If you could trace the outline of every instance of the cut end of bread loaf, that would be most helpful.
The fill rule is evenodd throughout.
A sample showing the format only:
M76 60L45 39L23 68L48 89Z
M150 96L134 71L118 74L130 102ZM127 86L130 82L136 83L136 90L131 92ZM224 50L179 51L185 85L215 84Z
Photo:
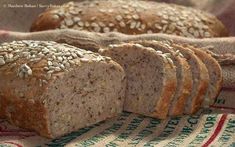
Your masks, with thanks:
M135 44L127 43L128 44L115 45L111 45L108 49L100 50L100 53L104 55L109 56L115 61L119 63L124 69L126 73L127 77L127 84L126 97L124 105L124 110L149 116L162 119L166 117L169 109L169 104L172 99L175 92L176 86L176 71L175 66L170 58L165 54L160 53L151 48L145 47L139 44Z
M44 98L43 102L44 102L48 110L48 114L49 126L52 137L54 138L93 124L107 119L116 116L122 112L123 104L124 100L125 82L123 71L120 67L113 64L107 64L87 63L72 71L68 73L64 74L64 76L51 84L48 88L49 90L42 97Z
M1 44L0 49L1 54L0 57L4 62L0 66L0 94L1 115L13 124L27 129L34 130L44 137L55 138L87 126L117 115L123 110L123 105L126 86L125 74L123 69L120 65L113 61L109 57L105 57L93 52L84 50L65 44L60 44L49 41L34 41L24 40Z

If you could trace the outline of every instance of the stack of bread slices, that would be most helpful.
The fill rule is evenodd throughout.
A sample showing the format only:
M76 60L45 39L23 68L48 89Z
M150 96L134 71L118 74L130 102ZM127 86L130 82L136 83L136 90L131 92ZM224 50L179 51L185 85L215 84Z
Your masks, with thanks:
M200 49L185 45L181 45L168 42L146 41L137 41L133 42L114 45L110 45L109 48L98 50L103 55L111 57L114 61L118 62L125 70L127 79L127 85L124 106L124 110L145 115L163 119L169 116L174 116L186 114L192 114L198 111L202 107L207 107L213 103L221 88L222 82L222 73L221 68L217 61L210 55Z

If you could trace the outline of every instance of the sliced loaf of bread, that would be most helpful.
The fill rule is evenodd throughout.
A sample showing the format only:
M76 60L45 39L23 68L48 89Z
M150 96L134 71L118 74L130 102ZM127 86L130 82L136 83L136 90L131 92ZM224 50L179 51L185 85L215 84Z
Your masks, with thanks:
M1 115L13 124L20 127L37 131L40 135L51 138L54 138L98 122L117 115L122 112L126 85L125 74L123 69L120 65L113 61L109 57L105 57L93 52L84 50L65 44L60 44L50 41L36 41L25 40L21 41L16 41L9 43L4 43L0 45L0 57L1 61L0 68L0 97Z
M168 112L169 106L174 96L176 89L177 84L176 75L176 68L172 60L167 53L166 55L160 51L157 51L149 47L145 47L139 44L127 43L116 45L110 45L109 48L98 50L102 54L111 57L114 61L118 62L124 69L126 73L127 81L126 97L124 104L124 110L127 111L142 114L144 115L162 119L166 117Z
M192 90L192 82L193 84L192 77L192 73L190 67L188 63L181 53L180 53L178 49L177 51L173 50L171 46L165 46L167 45L163 43L165 42L153 41L135 41L135 43L138 43L144 46L153 48L154 49L160 51L164 53L168 53L176 67L177 86L175 94L172 101L171 101L168 114L169 116L173 116L182 115L183 113L185 104Z
M209 84L207 92L204 98L203 105L203 107L208 107L214 103L215 99L218 95L222 86L223 77L222 76L222 70L217 60L211 56L211 55L204 51L198 48L192 47L193 46L188 46L189 49L193 50L196 55L200 58L205 65L208 70L209 78Z
M196 112L201 106L203 102L203 99L207 91L208 86L209 82L209 76L208 71L205 65L201 60L200 58L195 55L194 51L193 51L186 47L176 44L172 44L169 46L172 46L174 50L179 50L187 60L190 66L192 73L193 85L192 92L191 92L189 97L187 100L184 112L186 114L192 114Z

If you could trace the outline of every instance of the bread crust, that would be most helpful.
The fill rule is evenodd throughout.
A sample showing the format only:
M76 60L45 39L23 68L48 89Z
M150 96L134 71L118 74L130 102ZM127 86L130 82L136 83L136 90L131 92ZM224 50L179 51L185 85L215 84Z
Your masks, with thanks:
M61 17L58 19L53 19L53 15L50 14L50 10L52 10L50 9L46 11L45 10L45 14L41 15L38 16L38 20L34 22L33 23L30 30L31 31L35 30L34 29L42 31L40 30L51 30L59 27L61 22L62 22L64 18L61 18Z
M168 115L171 116L175 116L182 115L184 110L185 105L188 97L189 96L191 91L192 91L192 75L190 67L188 63L184 57L178 56L177 56L182 68L183 75L182 76L182 80L183 92L182 90L181 94L177 100L172 102L171 104L171 108L169 110ZM168 45L163 42L159 42L159 45L163 47L168 48L173 51L176 52L172 47Z
M161 119L165 119L167 116L169 109L170 104L172 100L176 89L177 83L176 77L175 70L172 69L171 65L167 64L165 64L165 68L166 76L165 81L163 87L161 99L158 101L155 107L155 110L151 116L154 117Z
M208 70L210 79L208 90L211 89L212 89L212 92L208 93L204 99L205 99L203 105L205 107L207 107L213 104L221 89L223 81L222 72L221 66L219 64L212 56L199 48L196 48L192 46L188 46L188 48L189 48L194 51L194 52L202 61L206 66ZM214 81L211 80L213 75L215 73L216 75L216 81L212 80ZM214 68L214 71L216 72L211 73L209 71L210 67ZM206 62L209 62L209 64L206 64Z
M172 44L173 47L180 50L180 51L183 50L190 53L190 58L191 58L197 62L198 66L199 80L198 82L197 93L191 100L189 98L188 101L190 104L189 109L185 109L184 113L187 114L192 114L198 111L200 108L202 104L204 99L203 99L208 87L209 83L209 76L208 71L205 65L200 59L200 58L195 55L193 51L188 48L187 47L176 44Z
M39 15L37 19L33 23L29 31L39 31L51 29L61 29L70 28L80 30L86 30L92 32L109 32L113 31L128 34L159 33L171 34L194 38L204 38L228 36L228 31L220 21L214 16L205 12L191 8L172 4L160 3L151 1L135 0L121 0L117 1L113 0L98 0L90 1L86 0L81 2L73 2L65 3L62 7L49 9Z
M52 139L52 135L50 133L48 122L48 113L43 104L39 101L26 100L22 100L22 99L13 95L7 95L7 94L3 97L1 97L2 113L5 114L3 118L5 118L12 124L16 126L34 131L35 131L40 134L38 135L44 136ZM8 112L11 107L15 110L11 112Z
M170 111L169 110L169 115L172 116L178 116L183 114L184 108L185 105L188 97L189 96L192 89L192 76L190 67L186 60L181 60L181 61L183 68L184 76L185 74L183 81L184 85L183 86L183 91L181 95L178 100L174 103L172 103L171 107L172 107Z
M52 137L49 130L48 121L48 113L44 105L40 99L40 93L46 90L46 87L39 87L35 77L39 76L43 73L39 70L37 71L35 70L36 75L25 80L20 80L16 75L16 68L10 68L6 66L0 67L0 76L5 78L0 78L0 87L1 91L0 100L1 109L0 118L6 119L11 123L15 125L26 129L33 130L39 133L40 135L48 137ZM22 86L23 85L27 85L27 87L31 87L26 90L24 97L20 97L20 94L17 95L15 90ZM35 69L39 68L44 65L45 62L42 61L34 65ZM19 60L14 63L19 64L25 60ZM13 84L12 81L16 81Z

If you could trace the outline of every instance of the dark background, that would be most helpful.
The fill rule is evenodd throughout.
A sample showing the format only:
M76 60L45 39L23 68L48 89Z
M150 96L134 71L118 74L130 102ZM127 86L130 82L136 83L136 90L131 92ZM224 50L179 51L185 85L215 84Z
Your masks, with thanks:
M45 5L51 4L55 5L59 5L72 0L0 0L0 29L16 31L28 31L32 22L36 18L38 14L46 9L45 7L41 8L40 7L32 8L27 7L21 8L10 8L9 9L8 4L16 5L14 4L22 5L26 4L31 5L40 5L38 4ZM230 33L231 36L235 36L235 0L154 0L161 2L174 3L178 4L192 7L206 11L211 13L217 16L225 25L228 29ZM80 0L76 0L74 1L78 1Z

